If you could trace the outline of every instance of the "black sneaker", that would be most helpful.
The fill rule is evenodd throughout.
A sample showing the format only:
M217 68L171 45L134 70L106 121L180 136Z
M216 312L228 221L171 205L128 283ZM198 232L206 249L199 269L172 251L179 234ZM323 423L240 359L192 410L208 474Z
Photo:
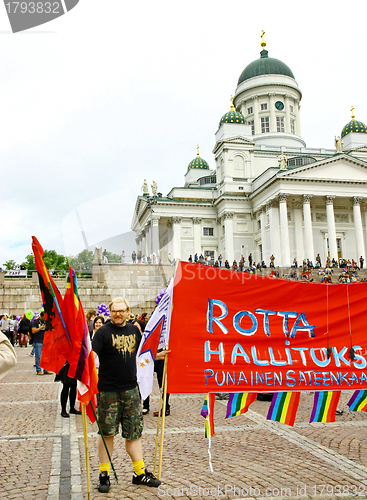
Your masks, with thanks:
M110 488L110 481L109 476L107 473L107 471L103 471L99 476L99 480L98 491L102 493L108 493Z
M138 475L134 473L132 481L133 484L139 485L143 485L151 487L157 487L161 485L161 481L157 479L154 475L146 470L144 474Z

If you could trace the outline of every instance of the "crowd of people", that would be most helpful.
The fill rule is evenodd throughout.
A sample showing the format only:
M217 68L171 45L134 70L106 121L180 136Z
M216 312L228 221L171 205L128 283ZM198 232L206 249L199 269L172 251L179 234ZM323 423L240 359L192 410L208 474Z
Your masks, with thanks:
M293 259L289 273L285 273L281 274L279 266L275 267L275 258L273 254L270 258L268 267L263 260L255 264L251 252L246 260L243 254L237 263L236 259L230 264L229 260L224 260L221 253L214 262L209 253L204 255L196 253L194 257L190 254L187 262L228 269L234 271L245 272L254 274L262 271L265 269L270 269L269 275L273 277L295 280L308 281L313 282L316 271L321 283L349 283L361 281L367 281L367 279L359 276L358 271L363 269L364 261L362 255L359 260L359 266L354 259L339 258L338 260L327 258L325 263L325 267L322 267L321 258L319 254L316 255L315 264L309 259L304 259L299 266L296 258ZM341 273L336 277L336 269L341 269ZM335 278L333 278L335 272Z

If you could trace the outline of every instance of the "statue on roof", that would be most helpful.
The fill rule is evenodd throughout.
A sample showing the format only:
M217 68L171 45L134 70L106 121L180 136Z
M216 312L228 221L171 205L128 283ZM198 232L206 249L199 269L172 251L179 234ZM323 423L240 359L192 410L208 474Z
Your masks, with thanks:
M335 136L335 153L342 153L343 151L343 141L340 136Z
M287 168L287 158L283 152L282 152L280 156L278 156L278 161L280 165L280 169L282 170L286 170Z
M148 184L146 179L144 179L144 182L142 187L143 195L149 194Z
M153 196L157 196L157 188L158 190L157 184L155 180L154 179L151 185L152 191Z

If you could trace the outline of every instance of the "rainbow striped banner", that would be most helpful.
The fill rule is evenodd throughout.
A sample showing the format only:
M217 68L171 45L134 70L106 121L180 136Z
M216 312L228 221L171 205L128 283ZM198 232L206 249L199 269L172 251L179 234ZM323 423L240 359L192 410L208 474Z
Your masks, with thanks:
M347 403L351 411L363 411L367 412L367 390L356 390L353 395L349 402Z
M294 426L295 419L299 403L300 397L300 392L277 392L279 393L274 393L270 407L268 412L267 419L280 422L290 426Z
M205 426L205 437L207 438L211 437L215 434L214 425L214 411L215 397L215 393L209 393L206 397L201 411L201 415L206 419Z
M341 391L321 391L319 392L315 392L314 400L314 404L310 420L310 423L315 422L335 422L335 414L341 393Z
M227 410L225 418L229 418L235 416L246 413L249 407L256 399L257 393L230 393L227 405Z

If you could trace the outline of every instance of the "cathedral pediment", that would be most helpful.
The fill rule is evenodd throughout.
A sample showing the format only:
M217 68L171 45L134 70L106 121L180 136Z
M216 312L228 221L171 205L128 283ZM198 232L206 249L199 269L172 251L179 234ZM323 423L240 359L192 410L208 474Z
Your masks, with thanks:
M278 174L278 177L286 179L313 180L318 181L325 180L337 182L367 182L367 162L361 160L347 155L339 155L332 158L313 163L308 165L292 169L288 169Z

